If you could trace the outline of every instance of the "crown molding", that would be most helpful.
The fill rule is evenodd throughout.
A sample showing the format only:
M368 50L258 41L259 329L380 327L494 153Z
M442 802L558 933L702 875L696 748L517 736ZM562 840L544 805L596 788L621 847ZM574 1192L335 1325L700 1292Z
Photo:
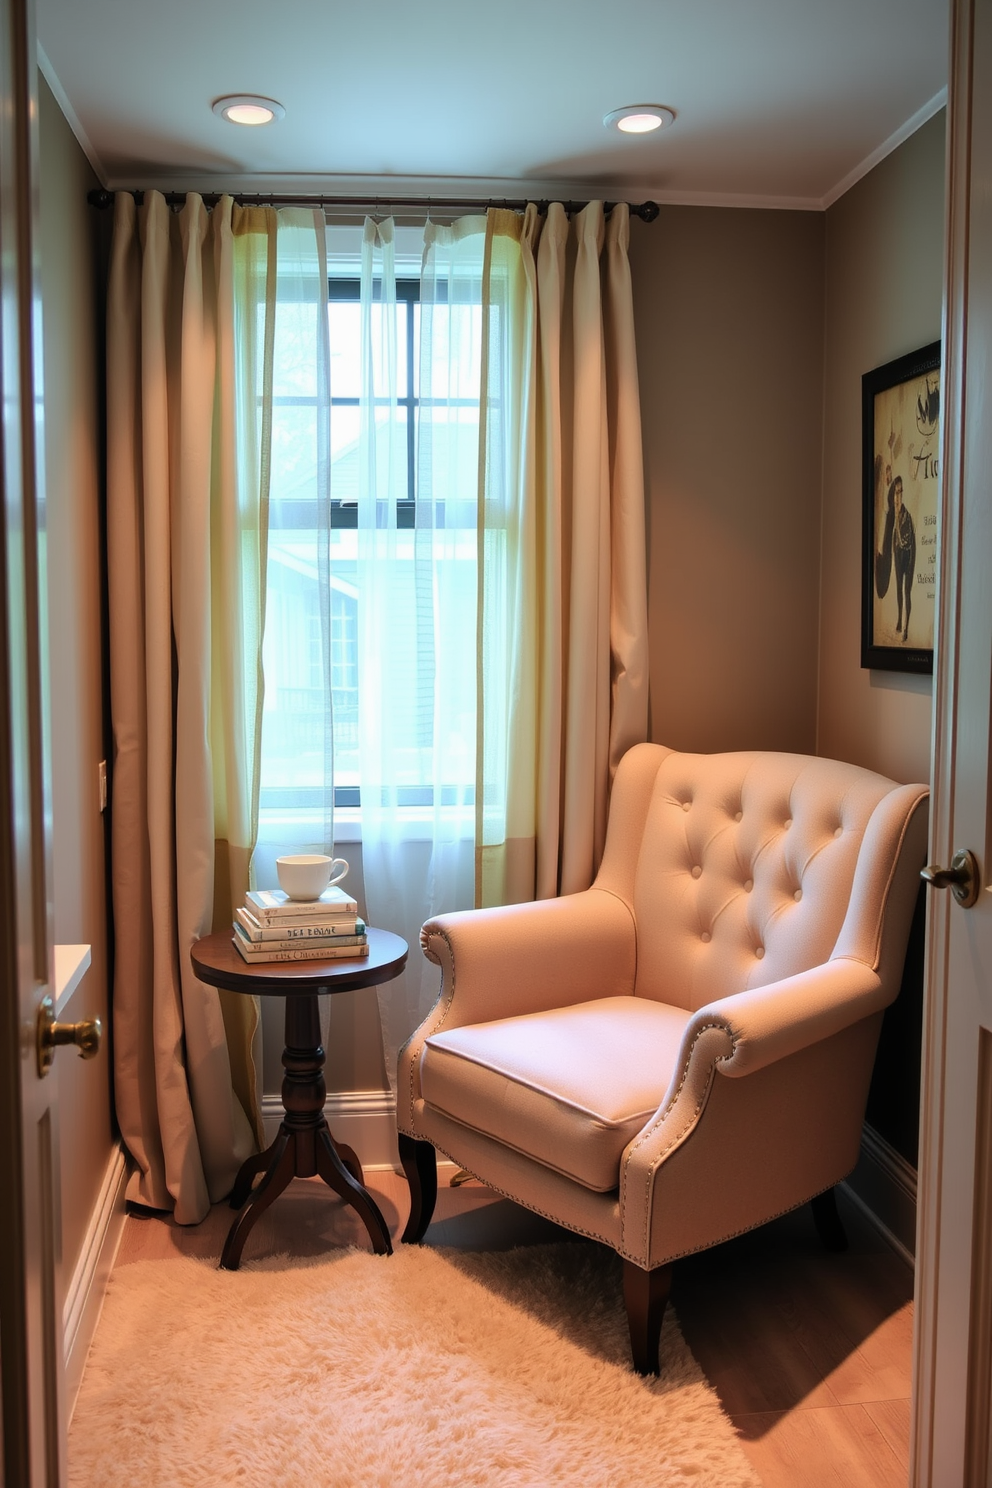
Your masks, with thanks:
M75 112L47 55L39 42L36 47L38 68L56 100L71 130L99 181L100 185L105 189L110 189L106 170L99 156Z
M821 199L801 196L786 196L725 192L669 190L656 190L648 195L661 206L675 206L785 211L822 211Z
M829 191L822 199L820 205L822 210L826 210L844 195L859 181L909 138L942 108L946 106L947 90L946 85L914 114L881 145L872 152Z
M106 189L127 191L152 189L167 193L296 196L351 196L386 207L423 206L430 198L463 199L469 204L483 200L599 200L654 201L661 205L812 211L823 210L821 198L701 191L671 190L644 182L608 182L584 180L392 176L386 177L312 174L278 175L256 173L139 175L132 172L110 179Z

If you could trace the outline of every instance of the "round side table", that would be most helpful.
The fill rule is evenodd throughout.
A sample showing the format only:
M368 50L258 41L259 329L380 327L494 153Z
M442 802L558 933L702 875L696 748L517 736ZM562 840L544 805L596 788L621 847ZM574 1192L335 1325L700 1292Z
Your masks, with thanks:
M409 951L401 936L373 928L368 930L369 956L319 961L268 962L254 967L235 948L230 931L216 932L200 939L191 947L191 959L196 978L210 985L249 995L282 996L286 1001L283 1096L285 1115L273 1143L263 1152L248 1158L239 1171L230 1199L231 1208L242 1209L227 1237L220 1262L221 1269L237 1270L246 1239L258 1217L295 1177L319 1176L363 1219L376 1254L392 1253L389 1231L380 1210L365 1187L361 1166L353 1149L333 1139L323 1113L326 1089L323 1071L325 1058L320 1036L317 996L377 985L401 974ZM261 1173L261 1181L253 1188L254 1179Z

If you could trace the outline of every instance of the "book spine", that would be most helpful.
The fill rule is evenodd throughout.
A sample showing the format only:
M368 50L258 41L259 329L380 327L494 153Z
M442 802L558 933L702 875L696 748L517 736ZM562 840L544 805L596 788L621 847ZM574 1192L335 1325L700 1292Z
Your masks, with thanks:
M235 923L233 927L239 940L247 952L253 956L268 951L298 951L311 950L325 954L336 949L367 945L367 938L363 932L347 936L338 935L316 939L311 938L304 940L290 938L260 939L250 939L240 925Z
M245 909L239 907L236 911L236 922L241 931L253 942L264 942L284 940L330 940L364 934L366 928L364 920L357 916L344 916L333 924L326 922L298 924L279 922L275 925L261 924Z
M326 917L333 918L358 914L357 900L343 896L336 898L305 901L283 899L275 902L267 902L260 891L248 891L244 906L258 921L279 920L285 917L312 921Z
M345 959L361 959L369 954L368 944L352 947L335 946L315 948L294 948L287 950L274 950L267 948L253 953L239 936L234 936L234 943L244 960L252 964L275 962L315 961Z
M344 906L322 906L309 910L303 910L295 903L292 908L262 909L254 905L250 906L249 912L263 927L271 927L285 922L316 925L327 922L336 922L356 915L357 909Z

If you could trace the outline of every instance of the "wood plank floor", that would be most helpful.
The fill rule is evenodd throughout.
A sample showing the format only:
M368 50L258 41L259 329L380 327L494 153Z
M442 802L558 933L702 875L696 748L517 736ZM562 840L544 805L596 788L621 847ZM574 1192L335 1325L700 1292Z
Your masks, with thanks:
M686 1339L735 1424L743 1447L766 1488L905 1488L908 1478L912 1311L912 1273L841 1196L840 1206L851 1244L842 1255L823 1251L807 1209L677 1265L672 1296ZM563 1239L568 1233L471 1183L454 1189L443 1183L427 1243L469 1249L501 1248ZM259 1220L246 1246L245 1258L270 1252L318 1253L331 1244L368 1244L359 1220L316 1180L297 1180ZM162 1217L129 1215L116 1264L180 1255L218 1257L233 1215L226 1205L217 1205L201 1225L183 1228ZM371 1171L365 1176L395 1239L408 1213L405 1180L392 1172Z

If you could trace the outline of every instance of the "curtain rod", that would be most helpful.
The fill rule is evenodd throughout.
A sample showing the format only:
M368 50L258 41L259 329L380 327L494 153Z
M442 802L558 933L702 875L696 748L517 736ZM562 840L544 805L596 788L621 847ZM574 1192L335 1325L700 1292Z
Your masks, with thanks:
M523 211L529 203L529 199L501 199L422 197L398 198L363 196L328 196L264 195L238 195L234 198L239 204L249 206L300 206L320 208L364 208L377 211L387 208L414 208L429 212L433 208L446 211L472 208ZM659 205L652 201L628 204L631 215L647 223L655 221L659 214ZM112 205L115 193L105 189L93 189L86 198L91 206L104 210ZM165 192L165 200L170 207L183 206L187 194L179 192ZM584 201L565 201L561 204L570 215L583 209L588 203ZM203 194L204 204L209 208L215 206L221 198L221 193ZM546 214L550 201L543 199L535 202L540 215ZM136 190L131 192L139 206L143 202L144 191ZM606 201L603 208L608 212L618 203Z

